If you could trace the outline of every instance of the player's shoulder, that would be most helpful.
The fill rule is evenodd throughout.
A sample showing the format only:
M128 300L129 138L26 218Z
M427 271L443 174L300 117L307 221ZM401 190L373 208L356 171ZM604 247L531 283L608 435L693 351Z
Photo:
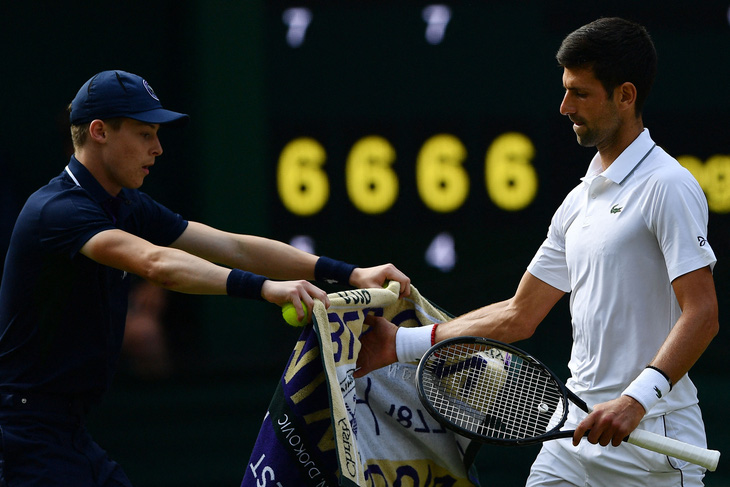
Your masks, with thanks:
M656 153L645 167L644 176L655 185L660 186L698 186L697 181L690 171L679 163L677 159L668 154L662 147L657 146L655 149Z
M98 209L90 195L82 188L68 182L59 176L40 188L29 197L24 207L23 212L34 215L40 220L48 223L55 220L71 220L83 213Z
M678 211L682 208L693 208L703 214L707 212L707 203L706 198L698 182L689 170L684 167L673 157L668 154L661 148L657 146L657 156L641 168L639 176L645 179L642 188L642 202L648 208L663 209L670 212ZM666 211L658 211L651 214L659 215L666 214Z

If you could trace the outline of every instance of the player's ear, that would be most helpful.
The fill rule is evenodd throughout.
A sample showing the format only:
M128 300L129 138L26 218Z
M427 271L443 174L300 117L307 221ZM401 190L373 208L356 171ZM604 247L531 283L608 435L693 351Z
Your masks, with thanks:
M97 142L101 143L105 143L106 139L106 134L107 128L105 124L102 120L96 119L90 122L89 129L89 135L91 139Z
M616 87L614 95L619 104L624 108L633 110L637 95L637 91L635 85L630 82L625 82Z

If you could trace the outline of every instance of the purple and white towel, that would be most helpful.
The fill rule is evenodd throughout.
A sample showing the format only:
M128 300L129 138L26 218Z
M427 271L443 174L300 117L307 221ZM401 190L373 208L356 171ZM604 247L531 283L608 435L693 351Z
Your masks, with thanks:
M397 363L355 380L352 376L360 346L359 337L367 329L362 320L369 313L381 315L399 326L422 326L449 320L448 315L419 294L414 286L408 298L398 299L398 283L392 282L385 288L353 290L329 294L330 308L326 309L321 302L315 301L312 324L305 327L297 342L266 414L242 481L241 487L342 486L388 486L399 485L461 487L480 485L472 461L478 446L444 428L429 415L418 399L415 381L416 364Z

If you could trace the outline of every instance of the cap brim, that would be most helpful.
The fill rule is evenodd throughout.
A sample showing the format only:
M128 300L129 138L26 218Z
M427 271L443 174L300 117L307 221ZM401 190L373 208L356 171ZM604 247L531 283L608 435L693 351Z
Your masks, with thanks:
M189 116L186 114L176 112L160 108L147 111L124 115L126 117L143 122L163 125L182 126L186 124L189 120Z

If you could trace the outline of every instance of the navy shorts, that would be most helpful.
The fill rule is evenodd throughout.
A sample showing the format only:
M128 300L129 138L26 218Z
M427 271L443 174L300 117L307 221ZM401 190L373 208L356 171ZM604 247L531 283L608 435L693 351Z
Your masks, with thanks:
M131 483L119 464L110 459L105 451L94 442L84 425L82 407L68 402L20 395L0 394L0 487L131 487Z

